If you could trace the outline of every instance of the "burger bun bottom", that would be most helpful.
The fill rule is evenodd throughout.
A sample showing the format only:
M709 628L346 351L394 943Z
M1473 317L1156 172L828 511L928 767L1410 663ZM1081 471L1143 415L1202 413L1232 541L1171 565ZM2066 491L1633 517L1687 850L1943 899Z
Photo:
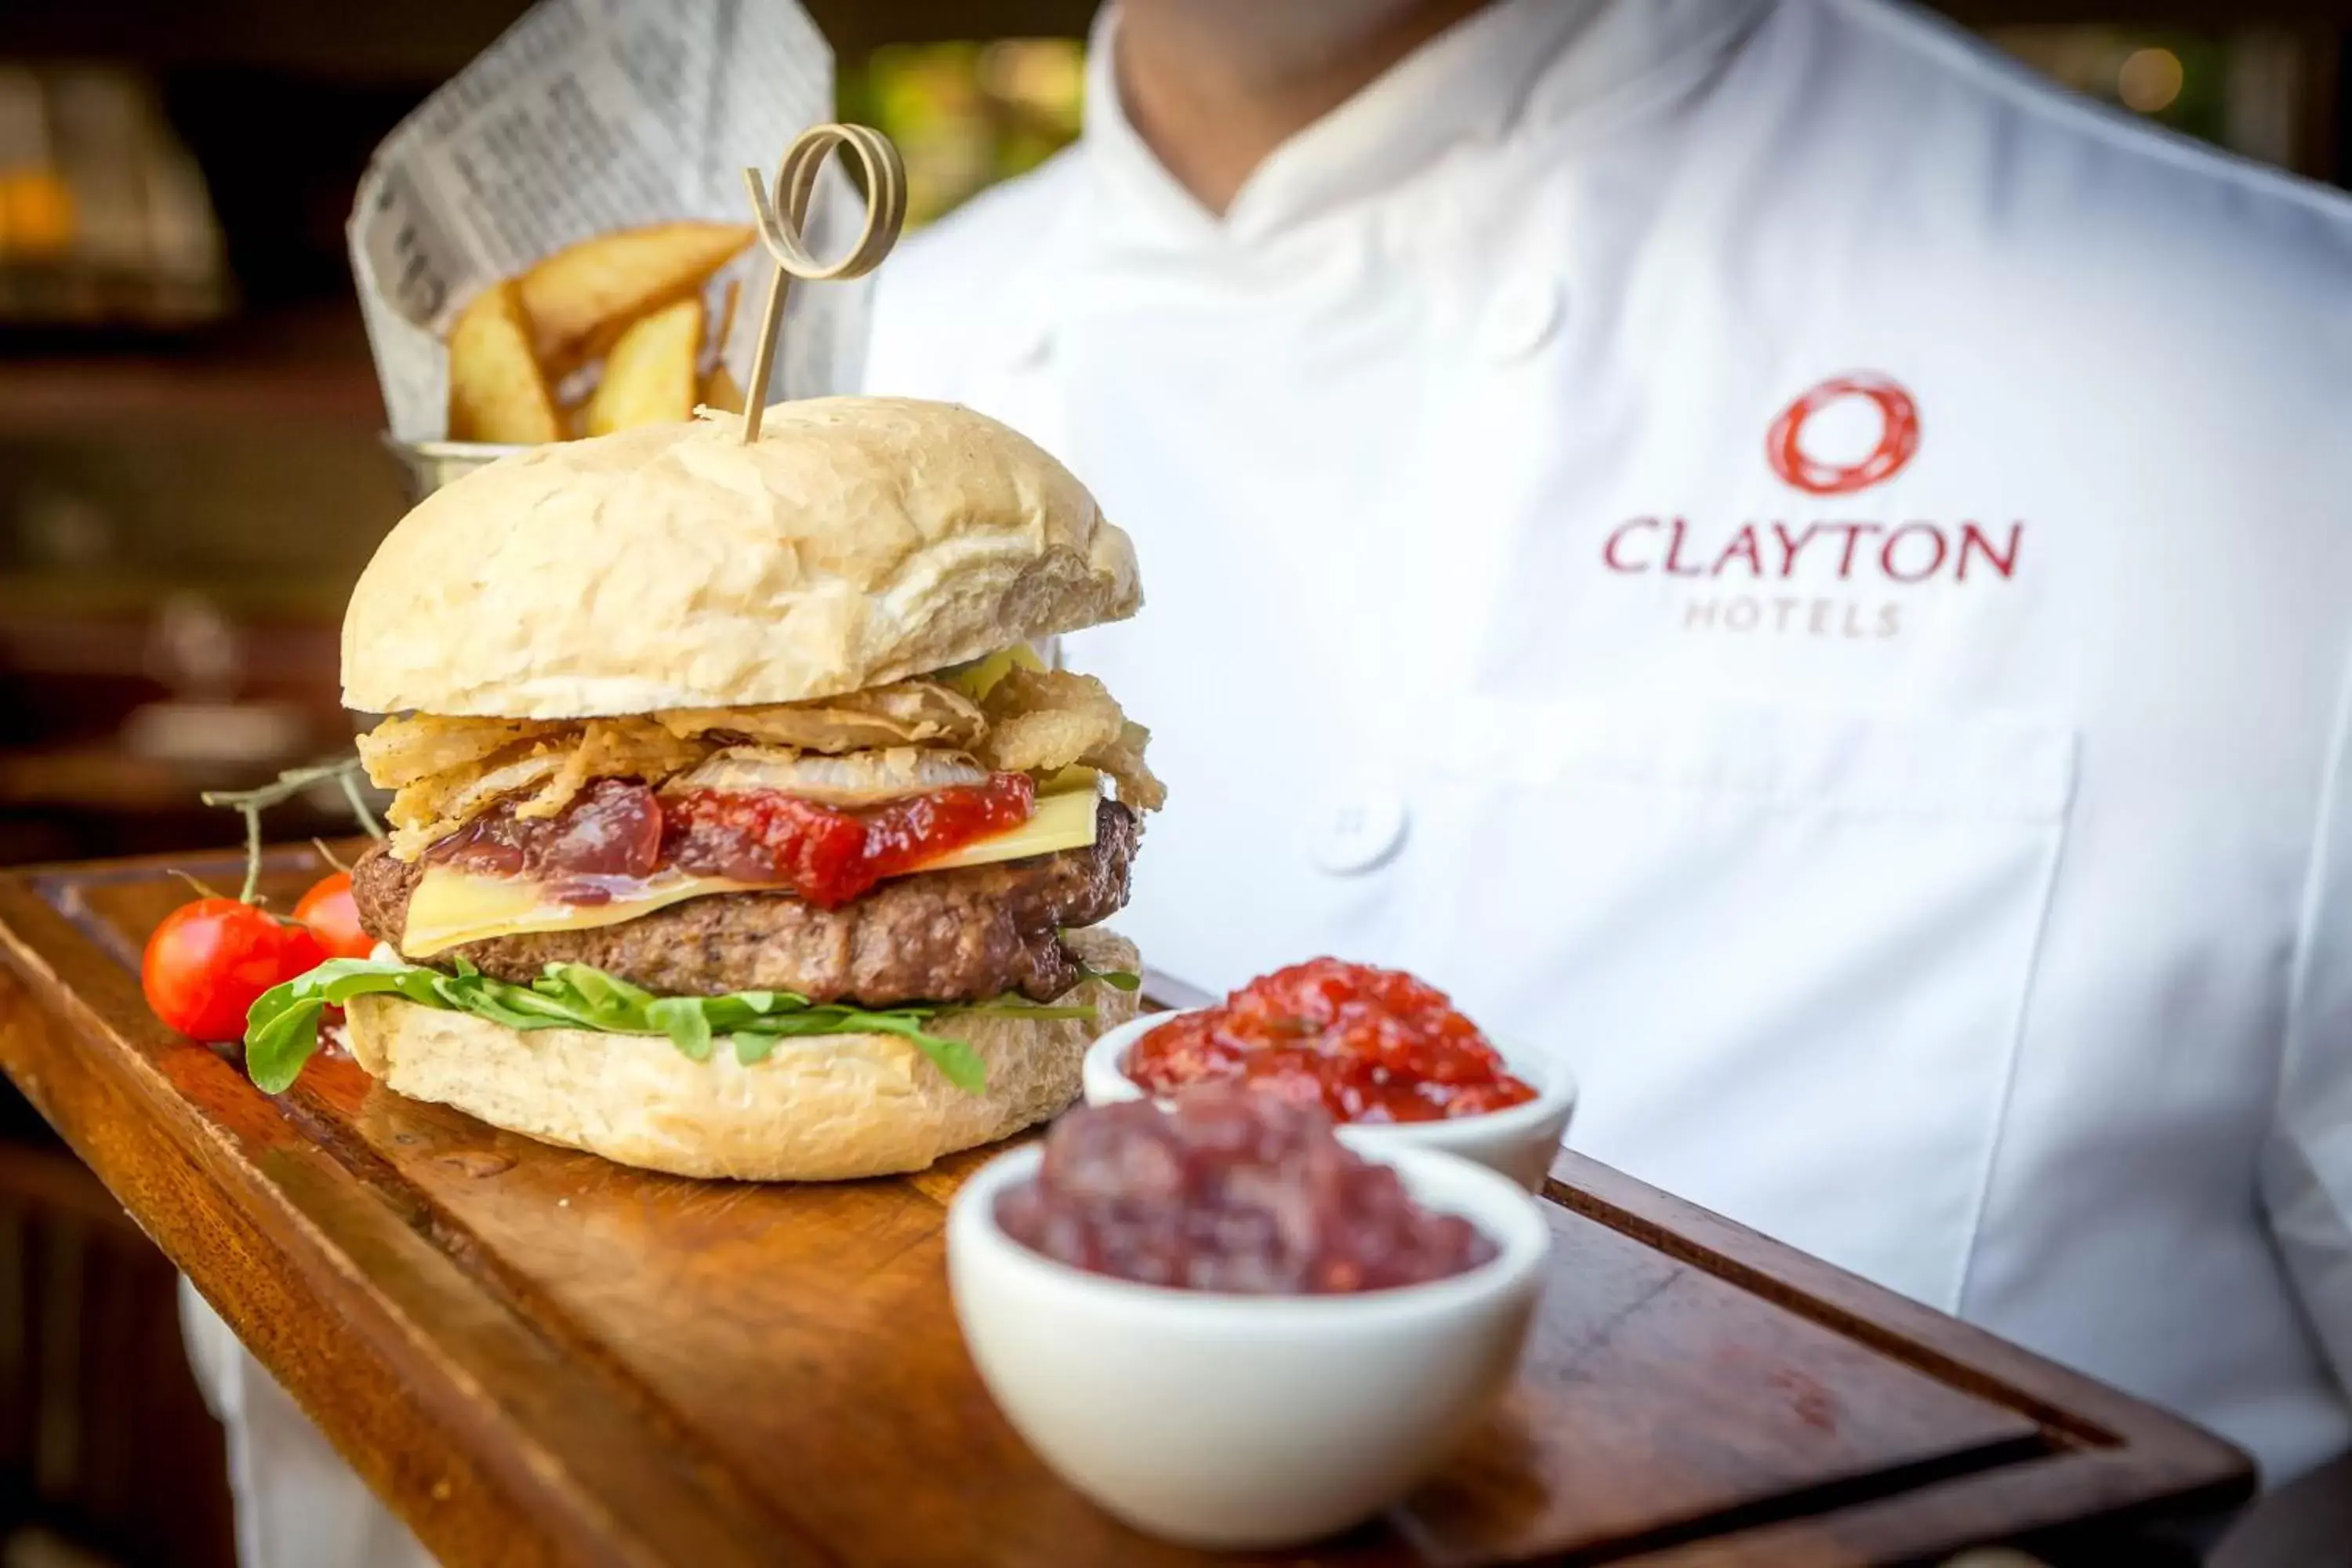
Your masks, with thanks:
M400 1096L449 1105L490 1124L549 1142L584 1150L621 1163L695 1177L774 1181L844 1180L922 1170L945 1155L1005 1138L1057 1114L1078 1096L1082 1058L1092 1040L1137 1015L1137 996L1090 980L1060 1000L1096 1008L1094 1019L1062 1020L944 1014L929 1031L972 1046L986 1068L986 1091L972 1095L950 1084L914 1044L892 1034L845 1034L781 1039L767 1058L746 1067L721 1040L706 1061L691 1061L666 1038L572 1029L518 1031L488 1020L385 995L358 995L347 1003L350 1048L364 1069ZM1107 930L1066 932L1065 942L1092 970L1138 970L1136 948Z

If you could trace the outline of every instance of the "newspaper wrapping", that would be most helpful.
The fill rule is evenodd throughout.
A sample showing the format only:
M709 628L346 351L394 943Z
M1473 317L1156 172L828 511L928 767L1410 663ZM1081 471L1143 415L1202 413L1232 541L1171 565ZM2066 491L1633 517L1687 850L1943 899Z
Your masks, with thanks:
M609 229L676 219L750 222L743 169L773 170L798 132L833 117L833 52L796 0L715 0L682 7L665 0L543 0L401 123L377 150L361 182L347 232L351 263L394 438L413 443L446 436L448 364L442 332L473 294L568 244ZM862 370L870 279L795 287L791 292L768 401L854 390ZM714 309L731 281L744 291L719 354L738 384L748 385L770 258L755 243L711 282ZM837 166L828 166L808 224L810 248L828 258L853 245L863 207Z

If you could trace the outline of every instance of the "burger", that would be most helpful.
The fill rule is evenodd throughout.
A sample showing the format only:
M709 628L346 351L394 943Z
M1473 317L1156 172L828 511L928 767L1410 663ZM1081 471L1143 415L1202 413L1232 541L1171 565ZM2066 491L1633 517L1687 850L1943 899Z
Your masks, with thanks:
M247 1068L267 1089L289 1081L312 1050L324 1007L344 1007L350 1054L391 1090L625 1163L698 1176L816 1181L908 1171L1049 1118L1074 1100L1086 1046L1134 1012L1135 950L1098 925L1124 904L1142 814L1164 798L1144 759L1147 737L1097 679L1055 666L1058 635L1132 615L1141 601L1132 545L1062 465L1009 427L957 405L899 399L826 398L771 408L756 443L731 415L529 449L433 493L388 534L354 589L341 633L345 705L385 717L358 742L368 777L391 792L390 833L352 868L355 900L375 955L332 962L264 997L248 1017Z

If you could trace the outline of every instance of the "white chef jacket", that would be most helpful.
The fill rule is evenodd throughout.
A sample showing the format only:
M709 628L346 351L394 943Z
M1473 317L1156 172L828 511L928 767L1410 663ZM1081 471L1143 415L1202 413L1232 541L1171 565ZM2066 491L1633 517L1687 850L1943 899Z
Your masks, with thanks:
M1573 1059L1584 1090L1570 1142L1641 1177L2218 1427L2283 1479L2346 1447L2352 1321L2352 211L2340 200L2063 96L1935 20L1873 0L1513 0L1458 25L1270 156L1218 218L1181 190L1123 120L1100 23L1081 144L908 242L881 274L868 390L957 399L1003 417L1062 456L1138 542L1147 607L1066 647L1150 726L1171 804L1150 824L1125 925L1154 964L1212 989L1318 952L1410 967L1496 1031Z

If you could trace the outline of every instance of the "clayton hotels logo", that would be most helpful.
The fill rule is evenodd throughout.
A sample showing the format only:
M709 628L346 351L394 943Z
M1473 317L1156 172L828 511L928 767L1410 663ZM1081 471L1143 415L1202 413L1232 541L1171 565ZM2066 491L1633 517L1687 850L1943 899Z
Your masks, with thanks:
M2005 584L2016 575L2025 523L1906 516L1855 516L1867 503L1822 515L1819 499L1855 495L1891 479L1909 464L1921 446L1919 405L1908 390L1887 375L1856 371L1827 379L1801 393L1780 411L1766 433L1762 452L1771 474L1804 498L1809 515L1746 518L1735 526L1661 514L1636 516L1620 524L1604 540L1601 563L1612 574L1690 580L1678 609L1685 631L1876 639L1901 636L1907 608L1922 590Z
M1817 495L1850 494L1890 478L1909 461L1919 445L1919 424L1916 405L1908 393L1890 378L1865 374L1833 378L1808 390L1783 410L1769 431L1765 448L1770 467L1787 483ZM1807 454L1801 442L1805 426L1814 414L1837 401L1863 397L1875 405L1882 422L1878 443L1860 460L1843 464L1824 463Z

